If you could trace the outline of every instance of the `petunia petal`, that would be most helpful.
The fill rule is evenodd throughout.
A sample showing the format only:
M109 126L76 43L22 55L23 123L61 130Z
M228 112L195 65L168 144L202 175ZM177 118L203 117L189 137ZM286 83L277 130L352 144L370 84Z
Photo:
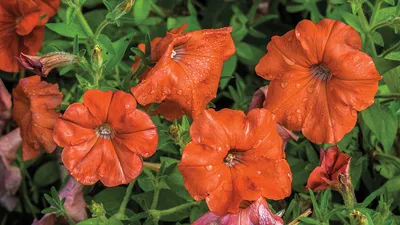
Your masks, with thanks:
M112 141L100 138L95 147L102 150L103 156L101 164L98 171L99 178L104 185L110 187L116 186L122 184L127 184L135 178L141 173L142 169L142 159L135 153L128 149L121 143L117 139L113 139Z
M102 161L103 155L102 148L98 147L97 144L98 138L94 135L90 137L87 137L87 141L83 142L80 144L72 146L67 146L63 149L62 154L62 160L64 164L70 172L73 177L78 181L85 185L91 185L97 182L98 178L97 171Z
M106 123L110 106L111 100L113 96L113 92L111 91L104 92L100 90L89 90L84 93L83 98L84 105L85 105L93 116L95 118L103 123ZM98 100L101 99L101 101Z
M218 113L212 109L206 110L195 119L190 128L190 135L193 141L197 143L204 144L216 149L221 150L226 154L230 147L231 142L228 135L226 130L222 124L218 121L216 117Z
M291 189L292 175L287 161L283 159L271 159L264 157L257 157L250 154L245 154L241 160L241 163L236 164L233 176L235 180L238 180L237 184L241 184L238 187L239 192L243 194L248 200L255 200L262 195L263 196L269 199L278 200L287 197L291 194ZM255 199L256 193L259 193Z
M308 179L306 189L310 188L311 190L315 191L324 190L328 188L329 186L330 185L323 180L322 177L326 177L324 169L322 167L318 166L312 171Z

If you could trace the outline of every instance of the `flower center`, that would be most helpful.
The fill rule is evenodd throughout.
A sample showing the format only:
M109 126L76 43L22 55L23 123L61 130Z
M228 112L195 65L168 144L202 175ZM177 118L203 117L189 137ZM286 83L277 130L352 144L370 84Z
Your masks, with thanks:
M331 72L325 63L321 63L311 66L311 72L313 76L321 80L326 81L330 80L332 76Z
M233 167L236 164L240 162L241 154L241 152L239 151L234 150L230 150L227 155L224 159L224 163L229 167Z
M95 130L97 137L107 139L111 139L115 136L115 132L113 130L110 125L106 124L104 124L100 126L95 128Z

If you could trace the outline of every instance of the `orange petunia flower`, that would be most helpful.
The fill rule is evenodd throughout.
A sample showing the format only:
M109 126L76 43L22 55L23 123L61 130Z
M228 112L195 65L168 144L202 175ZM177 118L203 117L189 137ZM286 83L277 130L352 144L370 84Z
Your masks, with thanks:
M73 177L83 184L87 185L91 185L95 183L99 180L106 186L115 186L128 183L138 176L142 170L142 158L139 156L149 157L156 151L158 139L156 128L148 115L142 111L136 108L137 104L133 96L121 91L109 91L105 92L98 90L89 90L83 96L83 103L75 103L69 106L63 116L58 119L54 128L54 140L60 146L64 147L62 154L62 161Z
M316 24L308 20L303 20L292 30L280 37L274 36L267 47L268 53L262 58L256 67L257 74L265 79L270 80L269 91L264 107L275 114L278 122L290 130L301 130L308 139L315 143L336 143L342 139L345 134L352 130L357 120L357 111L361 111L373 104L378 87L378 82L381 78L375 67L373 60L365 53L361 52L361 40L359 34L351 27L341 22L328 19L324 19Z
M40 80L40 76L31 76L20 80L17 86L13 91L13 118L21 129L21 135L23 140L22 155L24 160L28 160L36 157L39 155L42 148L49 153L54 151L56 147L56 143L54 142L52 137L53 127L60 113L55 110L62 102L63 95L59 90L58 84L51 84Z
M285 154L282 148L282 140L276 130L276 123L271 113L264 109L252 109L247 116L241 111L237 110L224 109L217 112L212 109L208 109L196 117L190 129L191 142L185 147L181 162L178 167L183 176L185 185L191 196L197 201L205 199L210 211L219 216L229 213L237 213L241 202L245 200L253 201L262 196L274 200L282 199L290 195L292 176L289 166L285 158Z
M44 26L47 22L49 18L55 15L60 5L60 0L9 0L5 1L0 1L0 69L8 72L15 72L19 70L19 66L17 61L13 58L19 56L20 52L30 55L35 55L40 50L44 36Z
M320 148L320 157L321 165L315 168L310 175L307 184L306 189L310 188L314 191L325 190L330 186L332 189L339 190L341 181L340 183L339 175L346 177L350 177L349 170L351 157L346 154L341 152L337 146L330 146L326 151Z
M267 203L264 198L260 197L257 201L255 201L246 207L240 210L237 214L233 214L229 213L223 216L217 216L212 212L208 212L202 216L192 223L192 225L284 225L282 218L277 215L274 215L269 208Z
M161 103L155 112L163 115L167 120L173 120L181 117L186 113L193 117L199 114L213 98L215 98L224 61L234 54L235 48L231 35L232 28L228 27L217 29L210 29L200 30L183 34L182 33L186 25L184 25L179 28L175 29L170 32L162 39L157 39L152 42L154 42L151 53L152 61L156 63L152 69L146 73L139 84L130 89L139 103L143 105L147 105L153 103Z

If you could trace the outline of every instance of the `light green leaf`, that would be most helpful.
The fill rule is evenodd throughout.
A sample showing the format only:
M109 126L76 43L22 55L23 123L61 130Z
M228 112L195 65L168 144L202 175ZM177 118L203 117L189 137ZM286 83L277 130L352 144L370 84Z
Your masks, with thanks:
M48 23L47 22L46 27L53 31L62 36L74 38L77 34L80 38L87 38L87 36L85 32L81 27L81 26L74 24L73 23L69 25L64 23Z

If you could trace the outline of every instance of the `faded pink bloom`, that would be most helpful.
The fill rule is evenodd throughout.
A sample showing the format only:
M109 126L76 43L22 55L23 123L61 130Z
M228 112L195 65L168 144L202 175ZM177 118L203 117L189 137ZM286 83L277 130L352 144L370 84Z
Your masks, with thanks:
M14 160L15 160L18 147L21 145L22 141L20 134L20 129L18 128L4 136L0 137L0 158L1 156L0 165L0 202L7 210L11 211L15 208L16 204L16 199L14 196L19 188L21 181L21 174L19 168L11 165Z
M10 119L11 115L11 106L12 108L11 96L1 79L0 80L0 135L2 131L2 130L8 119Z
M59 193L59 197L62 199L65 198L65 202L64 206L68 215L76 222L82 221L88 218L86 210L87 205L84 199L84 195L83 191L84 185L78 182L72 177L71 177ZM39 220L34 220L32 225L53 225L61 223L63 224L66 222L64 218L60 217L58 219L54 213L49 213L44 216Z
M350 180L349 177L350 176L349 171L351 157L346 154L341 152L337 146L330 146L326 151L320 148L320 157L321 165L315 168L310 175L307 184L306 189L310 188L314 191L325 190L330 186L332 189L337 190L341 189L341 184L345 184L347 180ZM339 176L343 177L341 181Z
M246 208L241 210L238 214L233 214L229 213L224 216L218 216L211 212L212 211L208 212L191 224L194 225L283 225L283 220L279 216L275 215L269 210L268 205L264 198L260 197L257 201L254 202Z
M259 88L254 94L250 104L248 110L249 111L255 108L263 108L265 100L267 96L268 90L268 86L264 86L264 87ZM289 130L277 123L276 128L283 141L282 146L283 149L285 149L287 142L291 139L298 140L298 136L296 136L293 132Z
M54 52L41 56L32 56L21 53L19 57L15 57L21 65L25 68L31 71L40 76L47 77L48 74L52 69L69 65L78 62L78 57L74 55L68 53L62 52Z

